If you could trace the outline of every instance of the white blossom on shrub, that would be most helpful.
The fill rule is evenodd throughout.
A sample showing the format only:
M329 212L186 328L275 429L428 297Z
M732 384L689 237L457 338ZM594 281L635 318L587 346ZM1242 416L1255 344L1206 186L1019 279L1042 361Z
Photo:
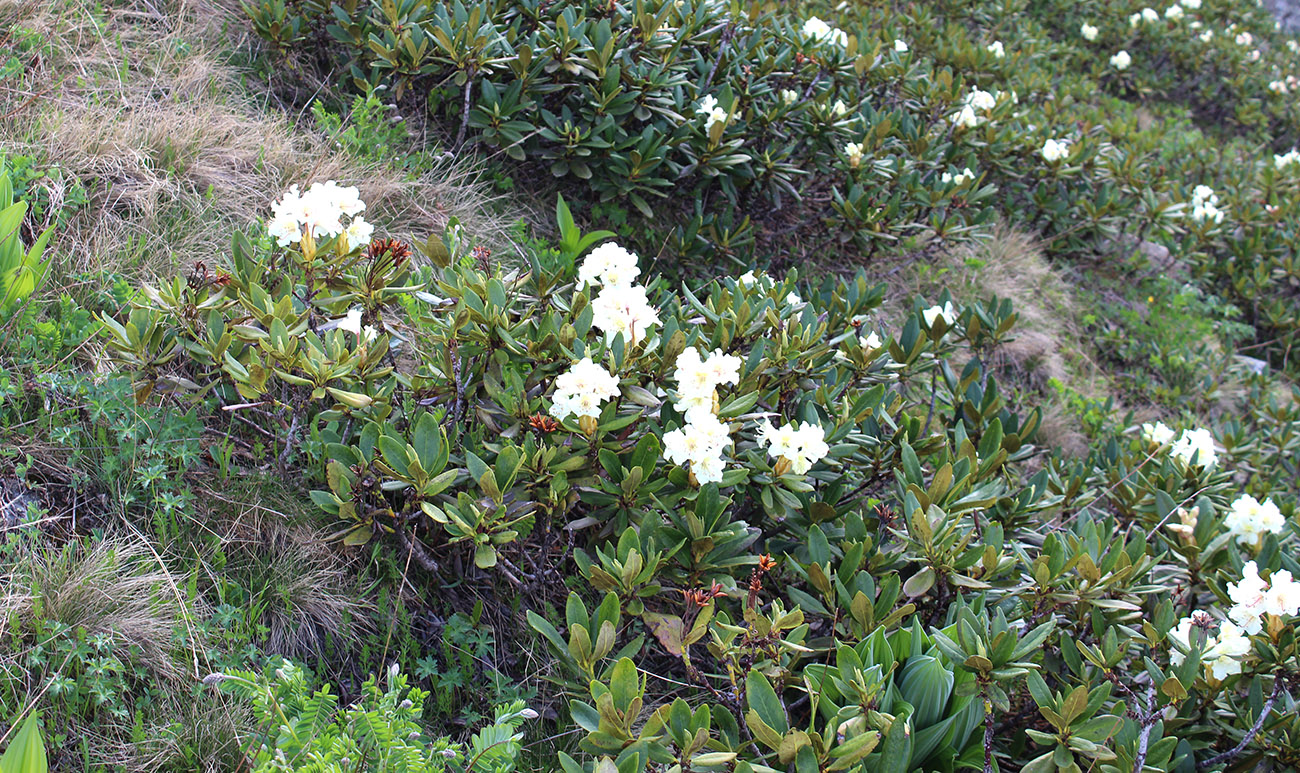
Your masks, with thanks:
M615 398L619 394L618 378L610 373L602 366L595 364L590 357L586 357L576 363L566 372L555 379L555 392L549 412L553 417L562 420L570 416L599 418L600 406L604 401Z
M1232 503L1224 523L1229 532L1235 535L1239 542L1253 545L1257 543L1260 537L1266 533L1280 533L1285 525L1285 519L1276 504L1270 498L1261 503L1251 495L1243 494Z
M1175 435L1174 431L1162 422L1155 422L1154 424L1148 423L1144 423L1141 428L1143 438L1152 444L1159 446L1171 443L1175 439Z
M684 427L667 432L663 436L664 457L673 464L684 465L689 464L691 472L699 483L721 482L725 467L724 452L730 443L729 427L709 411L696 411L687 416L688 422Z
M842 46L847 44L847 36L845 32L830 25L817 17L813 16L806 20L803 26L803 35L819 42L828 42Z
M649 303L646 288L638 285L606 286L592 302L593 312L593 325L612 337L622 332L626 342L631 344L643 338L648 328L660 324L659 312Z
M1190 465L1194 456L1197 466L1206 470L1212 469L1217 463L1217 453L1214 446L1214 438L1208 429L1190 429L1184 431L1171 447L1170 454L1185 465Z
M987 46L986 45L986 50L993 54L996 58L1000 59L1005 57L1005 50L1002 41L995 41Z
M273 215L267 226L269 232L280 246L288 246L300 242L306 232L314 239L319 240L336 236L344 232L343 217L354 217L365 209L365 203L361 200L357 187L342 187L332 180L321 183L314 183L304 192L300 193L297 185L293 185L280 200L272 205ZM358 236L368 223L358 227Z
M778 461L776 468L777 474L784 474L785 467L799 475L805 474L829 452L829 447L825 442L825 431L818 425L802 422L797 428L790 422L778 428L768 419L760 427L758 438L760 444L766 446L770 456Z
M578 285L603 286L611 287L631 285L640 274L638 256L613 242L605 242L593 249L578 268Z
M906 53L910 50L908 44L904 41L900 39L895 39L893 46L894 51L900 53Z
M673 377L678 383L675 408L687 414L689 420L692 411L704 410L712 413L715 409L717 387L724 384L736 384L739 380L739 371L742 361L739 356L725 354L719 349L702 358L699 351L693 346L688 346L677 358Z
M1116 69L1120 71L1126 70L1130 65L1132 61L1131 57L1126 50L1121 50L1110 57L1110 64Z
M1094 41L1097 39L1099 32L1099 28L1086 22L1081 25L1080 32L1081 36L1086 40L1090 42Z
M1204 185L1197 185L1193 192L1191 201L1192 207L1191 216L1193 220L1200 222L1212 221L1216 223L1222 223L1225 214L1217 206L1219 199L1212 189Z
M1068 153L1068 144L1067 140L1047 139L1040 152L1043 158L1050 163L1056 163L1067 157Z
M927 328L934 326L937 320L942 319L946 325L950 326L956 321L957 314L951 302L947 302L943 307L936 305L922 311L922 317Z
M1265 628L1265 616L1270 615L1279 618L1300 614L1300 584L1295 581L1289 571L1283 570L1273 573L1269 582L1259 576L1256 563L1251 561L1244 564L1241 581L1229 585L1228 594L1233 603L1228 616L1248 634L1256 634Z

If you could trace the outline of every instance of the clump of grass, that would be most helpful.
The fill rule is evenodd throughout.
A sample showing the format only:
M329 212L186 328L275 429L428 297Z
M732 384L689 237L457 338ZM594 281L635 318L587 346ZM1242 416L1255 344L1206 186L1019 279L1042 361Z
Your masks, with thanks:
M10 629L26 629L41 621L55 621L72 630L83 630L88 636L104 636L139 652L143 664L157 679L173 681L199 674L198 655L176 645L177 632L194 623L197 602L183 595L184 579L174 574L139 533L130 536L69 542L61 548L40 543L7 564L0 601L0 620Z
M33 155L85 185L89 202L56 237L57 269L65 274L100 270L150 277L181 263L213 260L227 250L233 229L246 229L267 216L270 204L290 185L334 178L357 186L370 206L366 216L388 234L424 239L455 217L487 241L504 241L511 221L478 183L476 169L459 159L444 158L416 177L403 173L395 162L365 161L329 145L321 135L305 131L278 109L259 102L242 87L245 74L230 59L243 44L234 4L217 2L119 3L106 7L83 0L63 4L21 3L0 11L8 35L1 44L20 64L19 88L0 92L0 151Z

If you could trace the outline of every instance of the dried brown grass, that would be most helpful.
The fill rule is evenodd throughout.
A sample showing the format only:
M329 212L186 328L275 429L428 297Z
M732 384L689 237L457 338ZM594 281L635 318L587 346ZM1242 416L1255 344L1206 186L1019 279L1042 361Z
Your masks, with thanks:
M1052 382L1060 383L1081 394L1104 399L1111 391L1101 368L1089 358L1089 348L1079 324L1073 289L1069 281L1050 264L1033 237L1006 226L998 226L987 239L969 242L953 250L935 253L931 258L867 267L872 280L885 282L889 289L881 315L888 320L905 318L916 295L934 299L945 287L963 302L989 299L992 295L1011 300L1018 317L1013 340L1000 347L993 367L1039 399L1024 406L1042 408L1040 442L1071 455L1087 453L1087 439L1072 412L1066 408Z
M383 165L363 163L338 151L276 109L260 103L240 85L244 74L230 62L230 52L248 49L245 28L234 0L120 0L99 12L89 0L57 4L27 0L0 0L0 18L10 30L9 42L29 34L48 42L26 58L22 88L0 92L0 151L36 154L86 185L91 204L56 238L63 273L103 269L152 276L197 260L212 261L227 250L232 230L246 228L269 213L269 205L291 184L330 179L357 185L369 204L368 217L390 235L424 237L442 228L452 215L489 242L501 242L512 218L499 215L469 165L452 159L414 181ZM67 191L50 190L55 201Z
M327 644L333 644L335 654L354 651L374 628L370 600L357 583L355 568L329 537L258 496L258 501L246 503L227 498L205 515L206 526L219 538L224 561L220 576L241 585L258 611L258 623L267 633L261 649L296 659L326 657Z
M123 653L130 647L137 647L143 664L158 681L176 681L192 674L188 654L175 645L175 634L198 618L194 603L176 591L186 583L172 573L138 533L130 538L111 538L100 541L73 541L60 548L39 545L10 563L0 599L0 622L20 630L41 620L58 622L74 630L83 629L88 636L104 635L121 645Z

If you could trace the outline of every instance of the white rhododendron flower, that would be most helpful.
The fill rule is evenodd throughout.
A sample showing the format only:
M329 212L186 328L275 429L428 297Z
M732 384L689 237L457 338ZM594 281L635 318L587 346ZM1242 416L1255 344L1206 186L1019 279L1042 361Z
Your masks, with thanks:
M362 324L363 310L359 307L354 307L348 311L344 317L338 323L337 328L351 333L360 338L362 334Z
M649 328L660 324L659 312L649 303L646 288L636 285L606 286L592 302L593 314L593 325L604 332L611 339L621 332L626 342L631 344L643 339Z
M1242 572L1242 578L1239 582L1230 584L1228 588L1228 594L1233 604L1229 611L1229 618L1242 628L1247 634L1258 634L1263 628L1263 616L1270 612L1271 593L1269 583L1259 576L1257 564L1252 561L1245 563ZM1284 580L1290 584L1291 578L1289 572Z
M1047 139L1040 151L1043 158L1050 163L1056 163L1066 158L1068 154L1068 144L1067 140Z
M956 125L965 128L973 128L978 125L980 119L976 114L971 106L968 104L962 107L958 112L953 115L952 122Z
M711 95L706 95L700 99L697 104L696 113L698 115L708 116L717 108L718 104L715 97Z
M562 420L570 416L599 418L601 403L619 395L619 382L617 377L607 371L604 367L593 362L588 356L576 363L566 372L555 379L555 392L549 412L554 418Z
M848 159L851 166L856 168L861 162L864 149L862 143L849 142L844 145L844 152Z
M1185 465L1190 465L1194 456L1197 466L1206 470L1212 469L1217 463L1217 453L1214 446L1214 438L1208 429L1190 429L1184 431L1171 447L1170 454Z
M740 276L739 281L747 287L753 286L756 283L767 283L772 281L770 277L763 271L758 271L750 270Z
M942 319L946 325L950 326L956 321L957 314L951 302L947 302L943 307L936 305L922 311L922 317L927 328L934 326L937 320Z
M578 270L578 281L580 285L601 286L623 286L632 284L640 274L637 256L614 242L605 242L593 249L584 260Z
M1250 495L1244 493L1232 503L1224 523L1225 528L1237 537L1238 542L1252 545L1257 544L1261 536L1266 533L1281 533L1285 525L1285 519L1276 504L1270 499L1260 502Z
M345 249L351 250L369 244L375 227L361 216L353 218L344 231Z
M1284 154L1278 155L1274 154L1274 165L1276 169L1281 170L1292 165L1300 165L1300 152L1294 149Z
M1249 653L1251 648L1249 639L1232 621L1224 621L1220 626L1215 645L1205 653L1203 661L1214 679L1221 680L1228 676L1242 672L1242 658Z
M1197 185L1192 194L1192 219L1199 222L1211 221L1220 224L1224 218L1224 212L1217 207L1219 199L1212 189L1204 185Z
M940 181L944 184L951 184L959 186L974 180L975 176L971 169L968 167L962 171L955 174L944 172L941 176Z
M1141 11L1141 18L1147 22L1155 22L1159 20L1160 16L1158 12L1148 6Z
M1213 32L1211 29L1207 29L1197 37L1203 42L1209 42L1213 37Z
M1237 34L1234 39L1237 45L1243 46L1249 46L1253 44L1254 39L1250 32L1242 32Z
M786 295L785 302L788 305L797 307L803 304L802 298L796 292L791 292Z
M1184 9L1181 5L1176 4L1167 8L1164 15L1166 19L1175 20L1182 18L1185 14Z
M1200 8L1202 4L1202 0L1181 0L1181 5L1189 10L1196 10Z
M1143 438L1150 443L1157 445L1165 445L1171 443L1175 439L1175 435L1174 431L1162 422L1155 422L1154 424L1148 423L1144 423L1141 428Z
M677 465L690 465L690 470L699 483L720 482L725 471L725 462L723 455L730 444L729 427L709 411L700 411L689 414L687 425L663 434L664 458Z
M1240 628L1231 621L1222 621L1216 634L1209 631L1216 623L1206 611L1197 610L1188 617L1182 619L1176 627L1170 630L1168 636L1190 650L1204 636L1202 647L1202 663L1213 678L1221 680L1227 676L1241 672L1241 660L1250 650L1249 640ZM1171 649L1170 656L1171 663L1176 666L1183 664L1186 655L1176 647Z
M1132 61L1131 57L1126 50L1121 50L1110 57L1110 64L1118 70L1122 71L1128 68Z
M1097 39L1099 32L1099 28L1093 25L1087 23L1083 23L1080 29L1080 35L1086 40L1090 42L1094 41Z
M787 105L792 105L798 100L799 96L798 92L792 89L786 89L781 92L782 101Z
M677 357L673 378L678 382L677 397L673 407L686 414L691 421L692 411L713 412L717 387L724 384L737 384L739 380L739 371L742 361L740 357L723 353L719 349L703 358L694 346L689 346Z
M873 331L864 336L859 336L859 346L865 350L874 350L882 348L883 343L877 333Z
M1000 59L1005 57L1005 50L1002 41L995 41L987 46L986 45L986 50L991 53L993 53L996 58Z
M979 113L988 111L996 107L997 99L993 93L974 88L965 98L960 109L952 116L951 120L955 125L967 128L972 128L980 123L984 119Z
M365 210L365 203L361 200L357 187L340 187L334 180L314 184L301 193L297 185L291 186L281 199L272 205L273 216L268 223L268 233L274 237L280 246L288 246L299 242L307 231L316 241L340 235L346 228L341 221L345 217L352 217ZM358 227L358 232L363 231L367 223Z
M836 100L832 108L834 115L838 117L845 115L848 111L848 106L841 100Z
M825 443L825 431L818 425L802 422L797 428L792 424L788 423L778 429L770 420L765 420L760 427L758 438L760 445L766 446L771 457L778 460L778 467L786 466L798 475L806 474L815 464L829 453L829 446Z
M826 22L814 16L805 21L803 28L803 34L808 37L821 42L828 42L842 46L847 44L847 36L845 32L831 26Z
M893 45L894 51L900 53L906 53L909 51L909 47L906 42L902 40L896 39Z

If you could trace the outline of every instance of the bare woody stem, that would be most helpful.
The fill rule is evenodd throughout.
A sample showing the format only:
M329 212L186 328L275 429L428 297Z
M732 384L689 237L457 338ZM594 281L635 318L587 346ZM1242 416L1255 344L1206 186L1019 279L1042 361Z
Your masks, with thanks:
M1235 758L1245 750L1262 728L1264 723L1270 715L1273 707L1279 696L1285 692L1285 680L1281 674L1275 674L1272 692L1262 707L1259 715L1254 724L1242 739L1238 745L1231 749L1208 759L1196 765L1198 770L1203 770Z

